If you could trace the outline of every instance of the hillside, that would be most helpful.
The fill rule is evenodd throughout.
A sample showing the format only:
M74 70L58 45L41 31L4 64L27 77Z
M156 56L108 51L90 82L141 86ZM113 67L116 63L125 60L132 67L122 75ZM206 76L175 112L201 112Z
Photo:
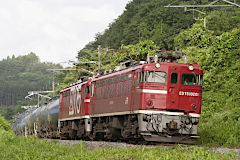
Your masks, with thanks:
M88 44L79 52L78 56L81 57L84 53L84 49L92 50L96 50L99 44L104 48L118 49L123 45L136 44L140 42L140 41L151 40L162 50L175 50L176 46L174 42L174 38L183 30L190 28L195 22L202 23L204 22L200 21L193 20L196 18L203 18L204 14L200 14L196 11L192 11L189 7L189 11L185 12L183 8L165 8L164 6L168 5L172 2L174 5L185 4L209 4L212 0L201 0L194 1L184 0L180 1L168 0L133 0L127 5L123 14L118 17L115 21L111 23L107 29L102 33L97 33L94 41ZM239 9L236 7L218 8L215 7L211 8L196 8L199 10L206 13L207 24L207 28L215 31L215 34L219 35L223 32L228 31L234 28L239 27ZM217 4L225 4L224 2L220 2Z
M96 49L98 45L102 45L103 47L107 47L115 49L119 48L122 45L136 44L140 41L148 40L150 39L152 40L163 49L173 49L173 37L181 31L179 30L185 29L191 26L194 22L191 12L183 12L183 9L176 9L164 8L163 6L170 4L169 0L134 0L127 4L124 13L117 18L114 22L110 24L108 29L101 33L96 34L95 42L91 42L85 46L85 49ZM81 50L78 55L81 56Z

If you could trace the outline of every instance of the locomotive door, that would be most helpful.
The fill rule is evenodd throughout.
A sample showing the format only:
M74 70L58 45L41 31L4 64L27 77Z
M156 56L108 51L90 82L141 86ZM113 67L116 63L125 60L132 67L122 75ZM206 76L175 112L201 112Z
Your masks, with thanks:
M85 99L85 85L82 85L81 88L82 91L81 96L81 115L85 115L86 109L86 105L84 101Z
M168 87L168 96L167 100L168 98L167 104L168 102L168 108L173 109L179 109L179 76L180 76L175 67L170 67L169 69L168 84L169 84Z
M95 101L96 93L95 94L96 86L96 82L92 82L91 85L91 91L90 104L89 113L91 116L94 112Z
M131 98L132 96L131 100L132 98L131 107L131 111L138 110L140 105L140 93L136 90L140 88L140 72L141 74L140 70L138 71L133 71L133 78L132 91Z
M91 83L89 82L85 84L85 93L84 97L85 111L85 115L89 115L91 111L90 107L91 97L91 89L92 91L91 87Z

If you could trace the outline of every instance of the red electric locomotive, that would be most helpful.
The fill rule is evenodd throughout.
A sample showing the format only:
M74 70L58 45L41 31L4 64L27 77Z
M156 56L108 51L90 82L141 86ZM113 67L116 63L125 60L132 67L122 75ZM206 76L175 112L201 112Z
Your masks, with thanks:
M183 57L182 53L168 51L159 53L154 56L154 62L150 63L150 58L148 58L148 63L144 63L128 67L118 71L100 76L96 78L92 78L84 82L74 84L70 87L64 89L60 94L60 104L59 119L60 137L63 138L116 139L130 139L143 138L147 141L192 143L194 139L198 138L197 134L198 124L201 112L201 102L202 86L203 70L195 63L191 64L172 62L171 61ZM162 61L167 59L169 62L158 62L159 56Z

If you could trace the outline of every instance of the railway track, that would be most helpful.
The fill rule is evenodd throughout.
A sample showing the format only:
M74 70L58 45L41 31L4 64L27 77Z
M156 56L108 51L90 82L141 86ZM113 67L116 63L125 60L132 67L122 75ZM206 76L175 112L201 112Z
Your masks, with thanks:
M136 148L142 146L143 146L148 149L161 147L166 148L170 148L168 149L174 148L178 146L178 144L160 143L146 143L138 144L123 142L96 141L90 141L72 140L66 140L52 139L48 139L48 141L57 141L62 145L67 145L72 146L83 143L82 144L83 146L83 148L91 150L104 148L108 147L113 148L119 148L117 147L124 148ZM216 152L216 153L220 153L229 154L233 153L239 157L240 157L240 148L233 148L215 147L208 147L196 146L202 149L204 149ZM197 145L185 145L181 144L182 147L185 148L190 148Z

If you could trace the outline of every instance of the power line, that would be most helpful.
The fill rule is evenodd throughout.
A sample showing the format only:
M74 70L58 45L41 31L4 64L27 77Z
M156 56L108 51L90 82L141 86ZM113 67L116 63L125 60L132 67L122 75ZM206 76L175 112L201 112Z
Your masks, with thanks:
M45 95L43 95L41 94L53 93L53 91L29 91L27 96L24 98L27 99L27 98L32 99L30 97L34 95L37 95L38 97L38 102L37 106L39 107L40 101L40 96L43 97L50 99L51 99L51 98Z
M240 7L240 5L239 5L236 3L226 0L216 0L210 3L211 4L203 5L171 5L174 3L172 3L168 5L163 7L178 8L197 8L212 7L231 7L235 6ZM228 3L228 5L216 5L214 4L220 1L222 1ZM175 0L174 4L176 2Z

